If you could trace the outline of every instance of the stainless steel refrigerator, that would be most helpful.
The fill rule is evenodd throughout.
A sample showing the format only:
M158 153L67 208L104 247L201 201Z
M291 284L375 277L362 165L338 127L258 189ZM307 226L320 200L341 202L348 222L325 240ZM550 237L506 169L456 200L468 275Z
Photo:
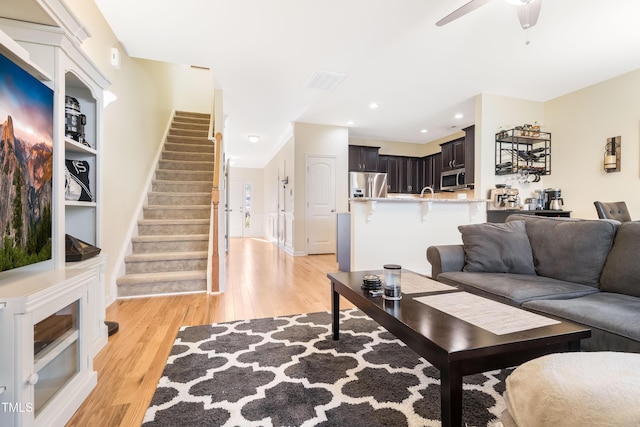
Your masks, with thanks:
M350 182L350 197L384 198L387 197L387 173L354 172L349 172Z

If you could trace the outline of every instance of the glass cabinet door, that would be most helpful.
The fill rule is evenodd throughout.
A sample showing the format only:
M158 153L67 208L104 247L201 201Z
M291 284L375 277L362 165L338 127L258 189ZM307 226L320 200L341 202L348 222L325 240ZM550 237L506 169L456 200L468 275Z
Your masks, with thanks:
M37 376L30 381L34 386L34 408L36 418L40 411L80 370L79 323L80 300L76 300L62 309L34 325L34 371Z

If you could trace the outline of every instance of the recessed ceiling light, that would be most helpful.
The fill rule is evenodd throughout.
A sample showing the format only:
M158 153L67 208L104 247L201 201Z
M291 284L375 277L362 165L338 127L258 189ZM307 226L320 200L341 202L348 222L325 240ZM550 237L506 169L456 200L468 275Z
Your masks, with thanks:
M260 140L260 136L256 135L248 135L249 142L253 144L258 142Z
M453 117L456 119L460 119L464 117L464 115L460 113L457 114Z
M374 102L373 102L369 104L369 108L373 109L377 109L379 106L380 105Z
M426 133L429 131L426 129L421 129L420 132L421 133L425 134Z
M354 121L352 120L350 120L346 122L346 125L350 125L349 126L354 124Z

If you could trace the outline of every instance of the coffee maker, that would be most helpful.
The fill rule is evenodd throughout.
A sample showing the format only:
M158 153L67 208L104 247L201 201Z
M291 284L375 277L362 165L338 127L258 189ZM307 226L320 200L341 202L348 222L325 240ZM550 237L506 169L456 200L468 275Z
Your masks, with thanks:
M489 197L491 201L488 208L490 210L496 210L519 209L520 207L519 189L511 188L497 184L497 188L490 190L490 195Z
M545 203L544 208L547 210L563 210L563 203L564 205L563 199L561 196L561 190L557 188L548 188L544 190L545 199Z

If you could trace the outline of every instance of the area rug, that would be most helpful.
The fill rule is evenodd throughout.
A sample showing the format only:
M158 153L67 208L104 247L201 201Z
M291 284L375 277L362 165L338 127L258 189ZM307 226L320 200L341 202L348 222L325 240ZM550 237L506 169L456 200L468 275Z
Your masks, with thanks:
M327 312L229 322L203 326L181 327L153 398L144 418L144 426L351 426L440 426L440 396L439 371L359 310L341 310L340 341L331 339L331 314ZM504 409L504 380L512 370L505 369L464 377L463 406L463 420L466 426L491 426Z

